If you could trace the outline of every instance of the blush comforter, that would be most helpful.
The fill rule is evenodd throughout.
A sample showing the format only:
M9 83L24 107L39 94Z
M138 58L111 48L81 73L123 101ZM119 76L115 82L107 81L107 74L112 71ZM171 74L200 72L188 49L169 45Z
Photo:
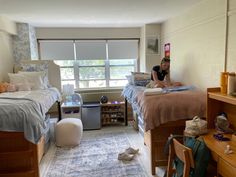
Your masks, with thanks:
M179 120L184 119L193 118L194 116L205 117L206 111L206 94L203 92L196 89L182 90L169 92L165 90L163 94L149 95L144 95L145 87L128 86L127 85L123 91L123 95L128 101L132 106L135 112L144 119L145 132L167 122Z

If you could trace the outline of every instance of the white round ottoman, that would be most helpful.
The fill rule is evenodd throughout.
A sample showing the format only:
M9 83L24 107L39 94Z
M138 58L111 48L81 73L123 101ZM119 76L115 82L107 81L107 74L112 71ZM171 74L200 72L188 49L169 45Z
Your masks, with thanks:
M65 118L58 122L56 126L56 133L55 131L56 137L56 145L58 146L65 147L70 147L79 145L82 136L83 130L83 126L81 120L77 118Z

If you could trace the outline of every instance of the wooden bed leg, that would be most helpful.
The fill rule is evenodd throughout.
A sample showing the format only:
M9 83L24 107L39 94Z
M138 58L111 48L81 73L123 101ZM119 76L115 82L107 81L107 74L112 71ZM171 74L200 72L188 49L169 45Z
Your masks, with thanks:
M155 169L156 165L155 162L155 158L154 149L155 151L154 143L152 139L153 137L152 138L152 133L150 135L151 142L149 143L151 143L150 147L150 151L151 165L151 171L152 175L155 175L156 173ZM150 131L152 132L152 130Z

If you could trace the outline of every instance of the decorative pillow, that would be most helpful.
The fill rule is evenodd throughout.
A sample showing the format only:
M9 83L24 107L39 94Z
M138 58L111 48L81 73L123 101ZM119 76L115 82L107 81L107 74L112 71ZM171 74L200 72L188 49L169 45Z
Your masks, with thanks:
M132 76L132 78L134 85L139 86L146 86L151 80L151 75L150 73L138 72L131 72Z
M30 72L37 71L48 71L48 68L49 64L45 62L45 63L38 64L26 63L22 63L20 64L22 69L22 71L26 71Z
M44 76L45 78L45 72L19 72L19 74L23 75L31 85L32 86L32 90L44 89L48 87L47 86L43 81Z
M35 85L35 88L32 89L44 89L48 88L47 81L48 81L46 72L45 71L35 72L27 72L19 71L19 73L24 75L31 84L33 81L33 85ZM34 80L35 79L37 80Z
M131 75L126 75L126 78L128 82L128 84L133 85L134 85L133 80Z
M43 81L47 87L51 87L49 83L48 76L48 71L49 63L45 62L45 63L38 64L26 63L21 63L20 66L22 68L21 71L32 72L37 72L44 71L46 74L44 78L43 77Z
M8 73L8 75L10 79L10 83L15 85L20 84L28 84L28 82L25 76L21 74L17 73L18 74Z
M7 83L0 83L0 93L6 92L7 90Z
M151 74L150 73L138 72L131 72L134 82L136 80L150 80L151 78Z

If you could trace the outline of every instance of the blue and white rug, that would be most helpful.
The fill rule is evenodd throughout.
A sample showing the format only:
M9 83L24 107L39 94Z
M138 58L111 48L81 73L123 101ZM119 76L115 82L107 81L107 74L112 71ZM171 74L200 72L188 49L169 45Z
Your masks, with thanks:
M130 146L129 139L124 131L118 132L102 132L96 131L96 133L88 132L84 132L82 140L79 146L70 149L54 147L54 154L51 159L49 164L42 177L107 177L148 177L148 176L144 168L139 161L138 154L131 162L122 162L117 159L119 153L123 151Z

